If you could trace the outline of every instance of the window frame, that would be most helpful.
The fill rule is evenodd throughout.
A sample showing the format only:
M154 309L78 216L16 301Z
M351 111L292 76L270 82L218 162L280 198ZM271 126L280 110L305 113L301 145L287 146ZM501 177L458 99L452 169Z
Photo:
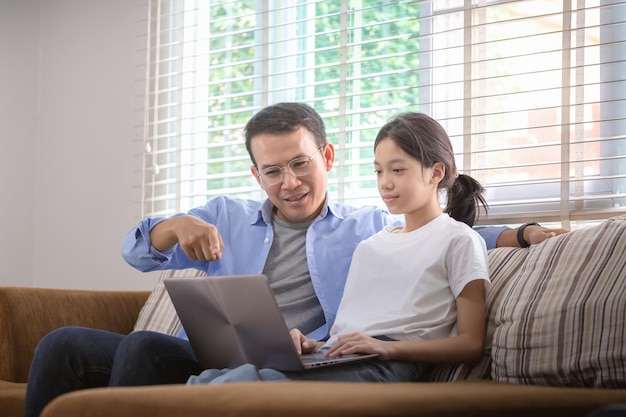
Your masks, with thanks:
M235 121L216 128L211 122L208 100L213 83L196 81L209 78L211 33L204 32L198 22L211 20L210 3L196 0L151 0L150 5L147 66L145 151L143 156L142 215L166 216L201 205L213 195L225 194L260 199L266 197L252 176L237 188L231 187L229 178L242 175L241 171L204 174L189 162L205 151L220 148L220 144L206 145L205 135L225 129L239 134L231 145L243 147L242 123ZM339 83L338 109L325 110L321 105L326 97L314 97L314 84L305 82L313 70L316 52L302 52L296 47L297 53L290 56L287 52L300 43L310 45L315 28L313 19L299 19L298 12L315 10L316 2L299 2L296 8L281 7L282 16L269 13L269 0L255 0L261 27L253 30L258 42L257 53L265 57L279 57L283 60L254 59L253 100L245 110L250 114L266 105L280 101L304 101L314 105L325 120L330 117L336 122L326 130L337 150L335 165L329 176L329 193L333 199L355 205L372 204L381 206L375 186L361 188L360 183L375 184L375 176L362 174L363 167L372 160L367 155L372 133L363 127L355 104L359 93L347 90L362 77L358 65L351 67L353 56L343 53L338 67ZM531 181L512 191L499 184L490 184L490 213L481 217L479 224L514 224L531 219L569 228L572 221L601 219L626 212L626 136L620 134L626 122L618 107L626 101L601 80L605 99L600 107L602 125L601 168L607 179L598 183L583 176L569 179L570 165L585 158L566 159L570 150L562 151L562 173L569 178L565 181ZM418 39L408 39L419 43L419 68L406 68L419 73L419 85L405 88L416 88L419 98L414 102L379 105L380 115L391 115L402 110L419 110L431 115L441 122L463 150L456 149L459 166L466 173L480 177L482 170L473 142L483 134L473 126L480 115L473 103L477 98L472 95L472 61L464 60L463 99L463 115L460 121L446 116L445 111L440 117L434 51L436 17L451 10L433 10L438 5L446 3L461 13L465 22L494 5L521 3L517 1L432 0L418 2L420 10L420 31ZM349 18L359 27L359 13L342 0L340 14L341 28L338 32L339 47L358 55L358 30L350 33ZM606 42L615 48L601 53L618 55L615 63L605 68L607 80L617 80L616 84L625 84L618 71L624 66L624 40L622 36ZM572 120L569 106L566 101L560 113L562 130L560 146L570 148L569 128L584 128L585 118ZM292 72L295 87L285 88L271 75L294 65L284 60L304 61L308 71ZM171 39L161 39L161 7L166 4L180 6L170 10ZM596 194L617 196L616 207L589 208ZM471 55L473 45L487 41L483 38L474 40L475 25L463 28L468 45L464 48L466 58ZM184 82L168 90L158 83L164 72L173 79L180 76ZM603 30L603 36L614 37L618 27L624 27L624 20L611 20ZM163 136L160 131L165 125L165 130L179 133L164 149L157 139ZM246 160L245 155L235 152L217 159L225 165ZM598 0L601 7L616 7L623 17L625 8L620 1ZM523 211L516 207L515 195L520 195L520 190L527 195L537 194L537 198L525 198ZM160 97L188 97L179 103L162 104ZM209 192L203 184L218 179L225 184ZM166 147L172 146L171 159L164 164L158 157L169 151ZM563 84L563 100L569 99L571 84ZM185 41L195 37L194 50L186 56L183 50L193 43ZM182 65L191 63L195 71L178 73ZM155 178L166 168L169 176L160 183ZM193 177L187 186L182 184L184 175ZM573 0L565 0L565 9L577 3ZM155 208L163 201L168 201L166 209ZM460 122L463 126L460 134L453 127ZM190 195L187 203L181 204L183 194ZM280 44L268 41L275 38L287 41ZM351 4L366 9L361 1ZM161 57L165 50L173 59ZM191 141L192 145L182 145L182 141ZM385 119L379 116L378 128Z

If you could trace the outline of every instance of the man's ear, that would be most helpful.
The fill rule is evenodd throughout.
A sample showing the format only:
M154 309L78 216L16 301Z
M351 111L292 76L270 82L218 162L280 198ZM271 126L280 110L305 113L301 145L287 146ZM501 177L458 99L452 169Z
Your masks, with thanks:
M253 176L254 177L261 188L261 189L265 190L257 169L254 165L253 166L252 164L250 169Z
M331 142L327 142L322 150L322 156L324 157L325 163L325 167L327 172L330 171L334 163L335 153L334 146Z
M444 164L440 162L437 162L433 165L432 169L431 182L432 180L433 184L437 184L443 180L445 176L446 170L446 168Z

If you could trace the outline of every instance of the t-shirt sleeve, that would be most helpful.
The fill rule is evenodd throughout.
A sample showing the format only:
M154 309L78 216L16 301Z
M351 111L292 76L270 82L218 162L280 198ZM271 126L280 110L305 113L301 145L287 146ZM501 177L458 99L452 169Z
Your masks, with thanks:
M485 288L490 286L487 255L485 243L477 233L472 232L457 237L452 242L446 258L446 262L448 266L448 274L450 287L455 298L459 296L467 283L477 279L485 280Z

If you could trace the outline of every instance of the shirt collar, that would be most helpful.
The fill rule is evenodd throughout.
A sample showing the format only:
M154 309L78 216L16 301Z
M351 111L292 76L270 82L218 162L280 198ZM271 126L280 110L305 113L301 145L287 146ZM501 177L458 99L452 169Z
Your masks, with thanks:
M343 220L343 216L339 213L342 211L338 208L340 204L333 201L327 193L326 198L326 205L322 211L320 218L323 218L330 214L339 219Z
M270 199L268 197L259 208L257 212L252 212L250 219L250 224L253 225L261 221L265 222L267 225L271 224L274 206ZM326 195L325 204L316 220L322 220L330 214L339 219L343 219L338 208L338 203L332 201L327 193Z

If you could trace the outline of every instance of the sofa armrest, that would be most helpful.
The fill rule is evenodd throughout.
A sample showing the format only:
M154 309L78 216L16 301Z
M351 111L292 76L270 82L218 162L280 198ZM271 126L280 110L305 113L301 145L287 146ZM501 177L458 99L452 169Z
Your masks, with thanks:
M102 329L124 334L131 332L140 310L149 295L149 291L118 291L74 290L0 286L0 380L15 382L26 382L34 350L41 338L54 329L65 326L82 326Z
M368 416L425 417L490 417L515 416L552 417L557 416L584 417L593 410L604 405L626 401L626 390L543 387L498 383L491 381L470 381L442 383L350 383L308 381L231 383L219 385L169 385L146 387L100 388L77 391L57 397L43 411L40 417L130 417L139 416L162 417L182 416L191 417L253 417L257 416L288 417L318 417L322 415L352 417Z

